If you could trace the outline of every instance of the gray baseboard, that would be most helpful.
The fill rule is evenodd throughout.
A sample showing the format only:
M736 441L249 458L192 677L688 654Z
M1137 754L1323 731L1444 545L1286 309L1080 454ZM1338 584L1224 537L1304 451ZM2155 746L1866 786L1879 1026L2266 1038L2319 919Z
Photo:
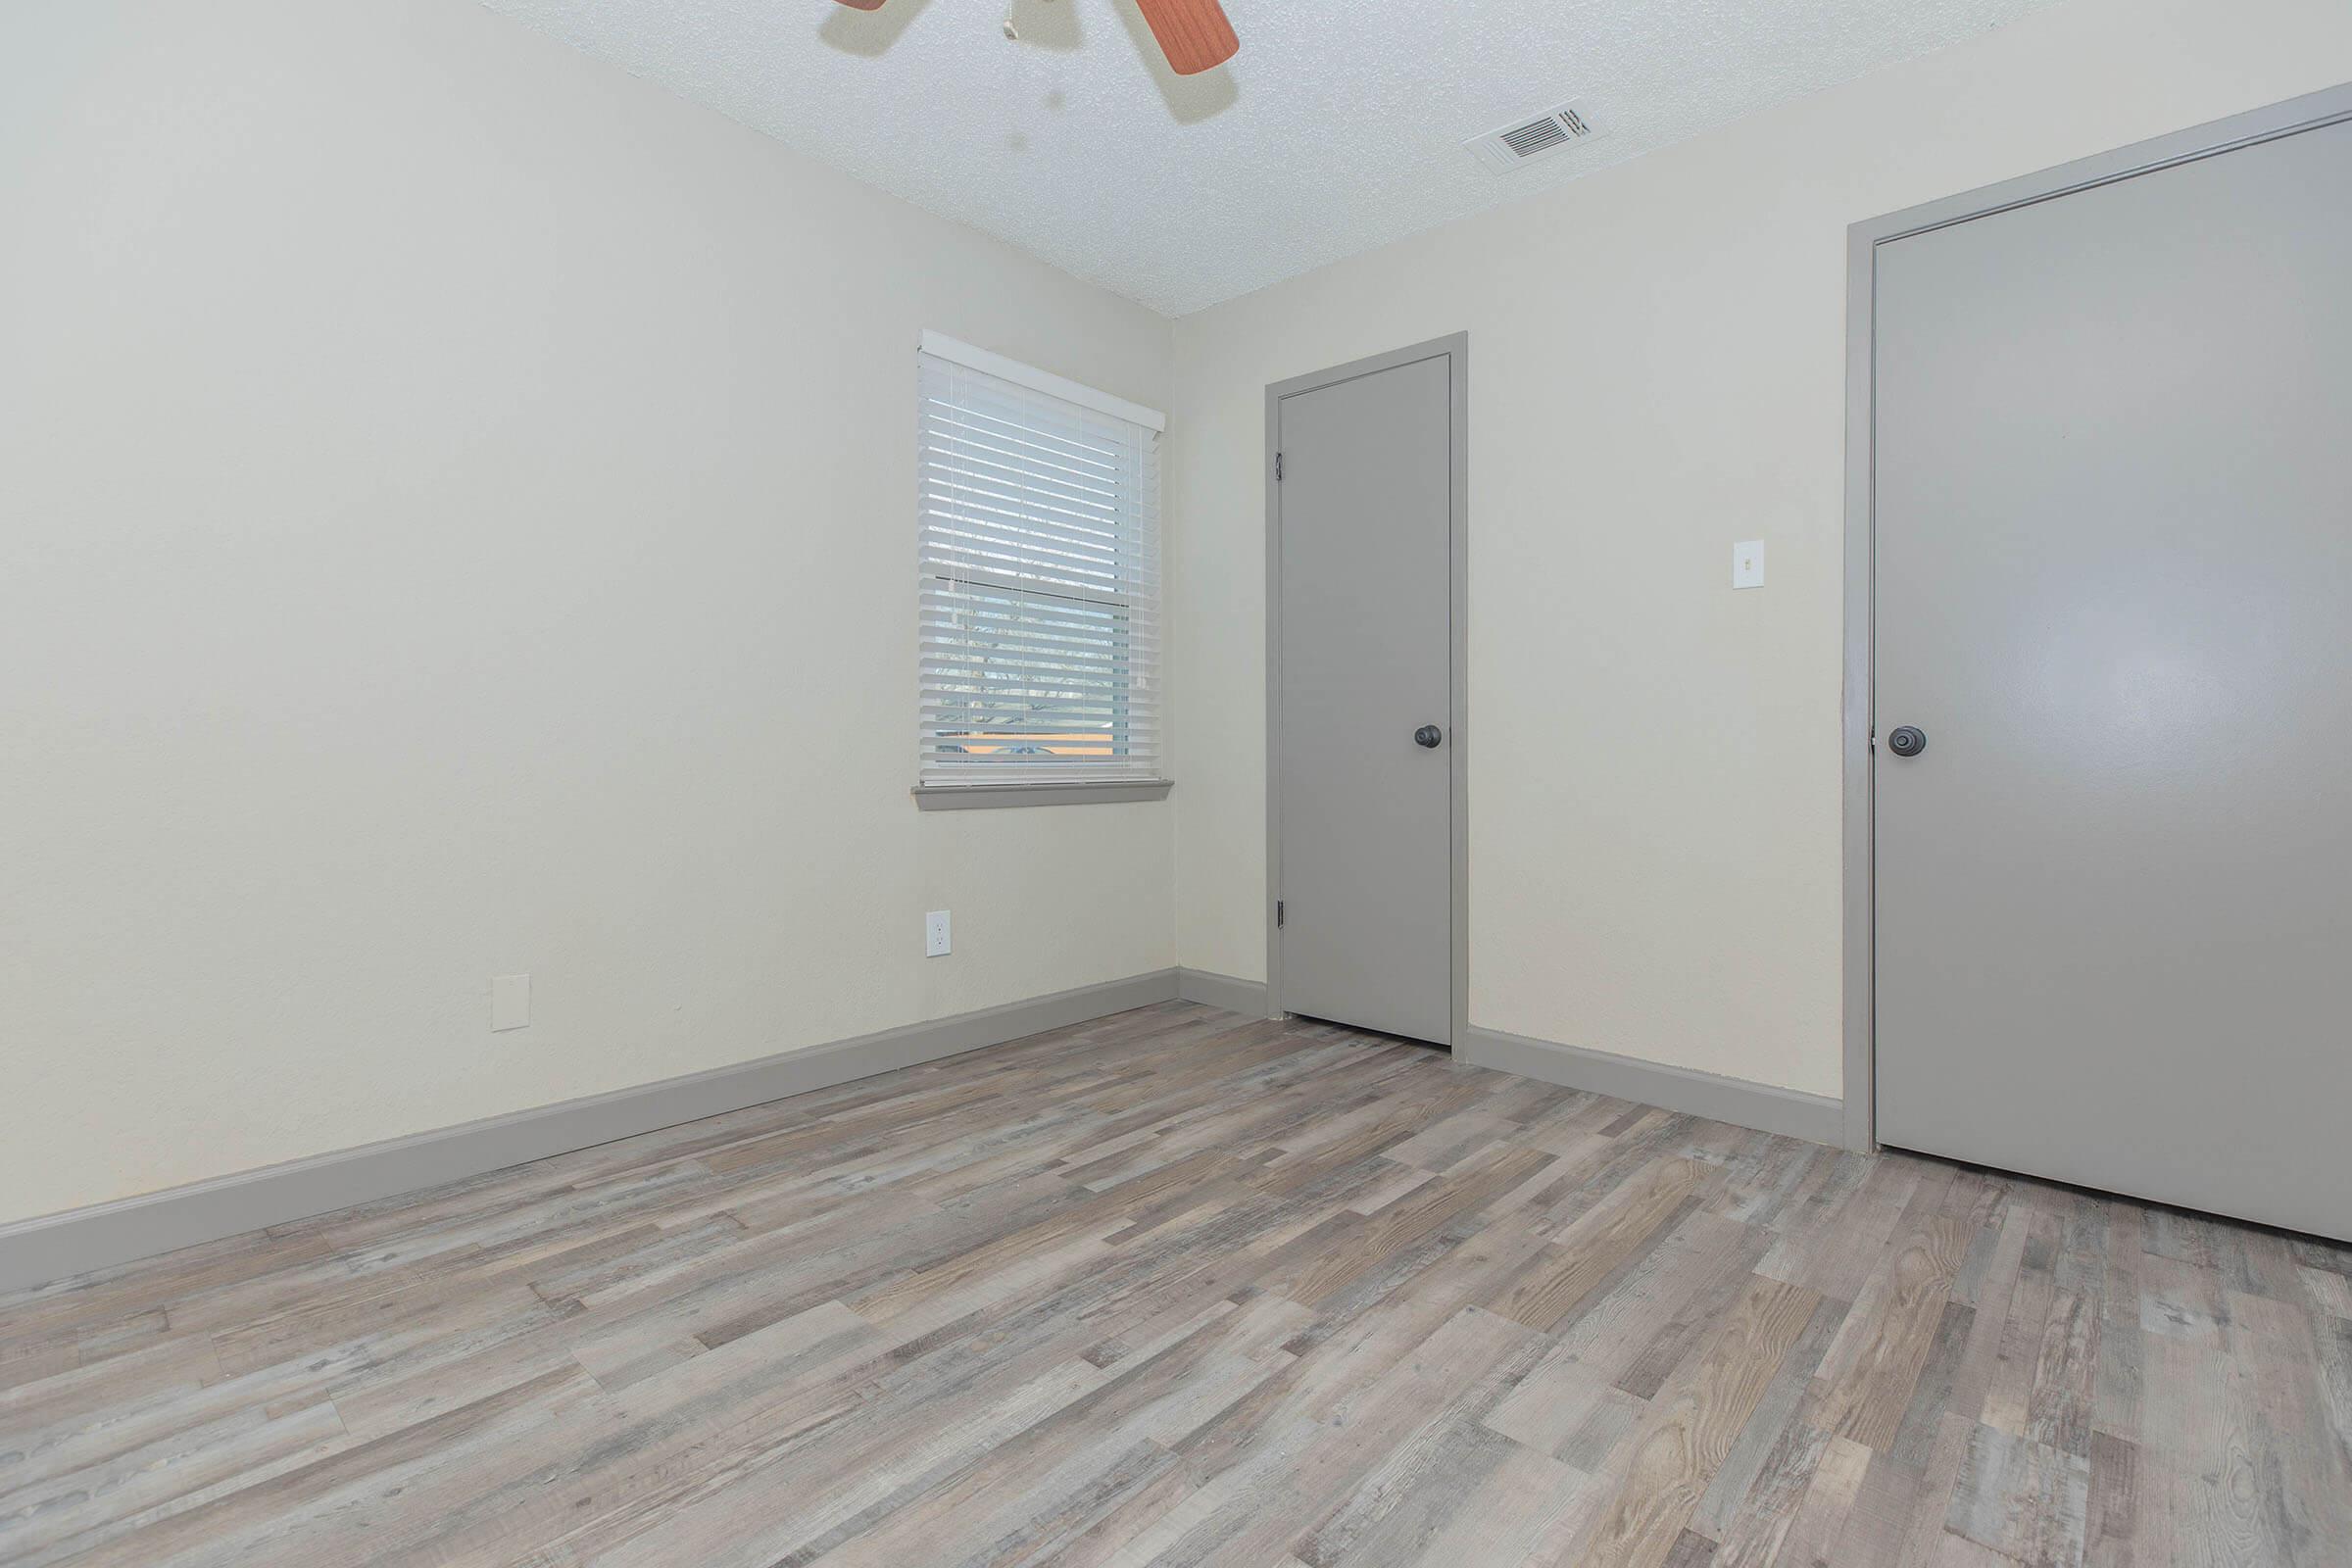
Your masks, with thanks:
M1843 1102L1839 1100L1472 1026L1468 1033L1468 1051L1456 1054L1474 1065L1511 1072L1552 1083L1834 1147L1844 1147Z
M1178 997L1178 971L1171 968L643 1085L0 1226L0 1290L18 1289L417 1190L944 1057Z
M1177 972L1178 995L1181 1000L1197 1003L1258 1018L1268 1017L1268 993L1265 983L1242 980L1212 972L1181 967Z

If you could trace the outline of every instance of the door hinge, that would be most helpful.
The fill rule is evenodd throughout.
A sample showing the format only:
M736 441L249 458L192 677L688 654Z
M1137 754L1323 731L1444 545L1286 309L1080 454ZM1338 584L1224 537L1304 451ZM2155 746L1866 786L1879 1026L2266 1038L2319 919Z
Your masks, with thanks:
M1284 455L1278 451L1276 455L1276 476L1278 483L1284 479Z
M1284 901L1277 901L1277 916L1276 923L1279 928L1285 924L1285 905Z

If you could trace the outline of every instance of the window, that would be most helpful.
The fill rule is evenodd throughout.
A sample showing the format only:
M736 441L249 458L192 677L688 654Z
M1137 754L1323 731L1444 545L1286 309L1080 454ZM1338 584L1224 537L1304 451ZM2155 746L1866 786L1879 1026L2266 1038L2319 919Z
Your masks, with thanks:
M927 332L919 355L920 696L918 799L927 805L1018 804L1092 796L1066 786L1098 786L1111 796L1165 793L1160 782L1158 458L1160 415Z

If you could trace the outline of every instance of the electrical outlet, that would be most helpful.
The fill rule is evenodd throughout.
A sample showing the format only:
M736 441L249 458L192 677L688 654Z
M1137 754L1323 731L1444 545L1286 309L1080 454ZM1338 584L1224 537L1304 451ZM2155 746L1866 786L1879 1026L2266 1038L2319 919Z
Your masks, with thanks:
M530 1021L530 976L526 974L491 977L491 1028L494 1033L527 1028Z
M951 951L951 921L950 910L929 911L925 919L925 956L948 956Z
M1764 585L1764 541L1758 540L1739 543L1734 546L1732 587L1736 589L1759 588Z

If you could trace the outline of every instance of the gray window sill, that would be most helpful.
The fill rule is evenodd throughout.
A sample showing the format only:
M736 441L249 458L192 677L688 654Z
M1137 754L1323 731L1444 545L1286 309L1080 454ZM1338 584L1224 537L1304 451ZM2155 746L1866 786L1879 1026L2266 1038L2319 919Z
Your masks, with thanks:
M1097 781L949 785L919 785L910 790L918 808L925 810L1014 808L1152 801L1164 799L1172 788L1172 780L1106 780Z

